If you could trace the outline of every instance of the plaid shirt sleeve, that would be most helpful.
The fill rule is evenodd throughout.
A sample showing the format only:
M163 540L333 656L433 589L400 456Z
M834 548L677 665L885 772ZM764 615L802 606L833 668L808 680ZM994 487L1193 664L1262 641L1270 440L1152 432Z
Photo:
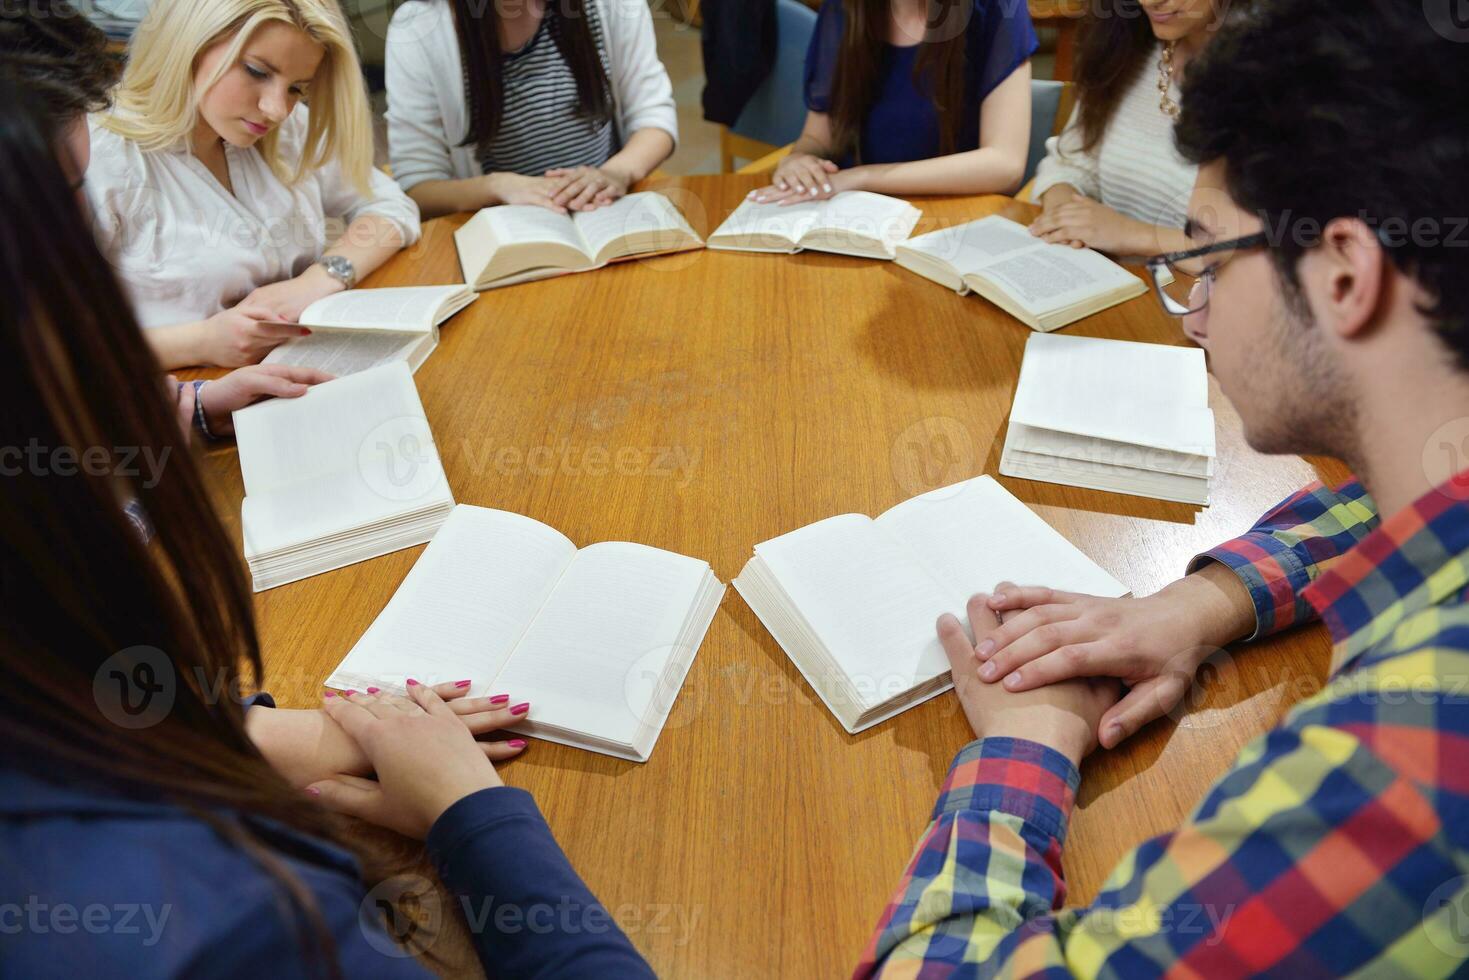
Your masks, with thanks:
M1443 844L1442 825L1422 790L1344 730L1317 724L1278 729L1251 745L1183 827L1142 845L1122 860L1090 907L1065 909L1061 851L1078 776L1068 759L1037 743L994 738L969 744L955 760L923 837L854 974L859 978L1095 976L1251 976L1266 971L1302 976L1384 971L1391 975L1445 975L1451 945L1440 947L1429 912L1436 887L1462 873Z
M1234 570L1250 592L1257 613L1257 627L1252 640L1316 618L1314 610L1303 597L1304 588L1381 523L1375 504L1359 481L1353 480L1332 491L1319 482L1301 489L1264 515L1249 532L1194 558L1188 569L1191 573L1212 559Z

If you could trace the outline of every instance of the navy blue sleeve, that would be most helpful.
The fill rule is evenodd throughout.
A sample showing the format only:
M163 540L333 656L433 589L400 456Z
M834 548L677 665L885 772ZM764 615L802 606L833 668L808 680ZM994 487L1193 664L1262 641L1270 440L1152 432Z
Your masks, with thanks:
M968 38L968 57L977 67L977 96L980 103L1026 61L1034 55L1039 45L1027 4L997 0L975 0L973 16L979 19L978 30L970 30Z
M844 18L841 8L841 0L823 0L808 49L805 66L805 100L808 110L823 113L831 112L833 85L844 27Z
M488 973L513 977L594 976L601 978L654 978L653 972L610 915L576 873L554 839L532 796L519 788L501 787L479 791L452 805L431 828L425 844L445 885L460 899L480 957Z

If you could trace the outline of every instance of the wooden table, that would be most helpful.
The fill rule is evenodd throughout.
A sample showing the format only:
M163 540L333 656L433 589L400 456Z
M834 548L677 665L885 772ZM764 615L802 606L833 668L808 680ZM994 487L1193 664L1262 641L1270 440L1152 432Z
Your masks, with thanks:
M1027 329L978 298L962 298L890 264L812 253L788 257L698 251L488 293L444 328L442 345L416 377L457 500L530 514L580 543L628 539L708 559L723 582L737 575L756 543L839 512L877 513L921 491L984 473L995 474ZM502 770L508 783L534 791L567 854L663 977L834 977L850 971L911 852L952 755L972 737L952 695L942 696L854 738L843 731L732 588L704 643L650 762L640 765L542 742ZM1073 901L1087 902L1125 851L1180 821L1245 742L1273 725L1289 704L1323 682L1330 650L1323 631L1309 628L1224 659L1187 711L1088 761L1065 858ZM1259 513L1317 474L1300 458L1260 458L1242 444L1237 417L1218 396L1219 477L1210 509L1008 479L1001 482L1139 595L1180 575L1191 555L1247 528ZM257 597L269 687L283 706L315 706L322 681L377 614L422 551L416 548L279 588ZM424 240L368 280L374 286L461 281L451 235L463 217L428 223ZM662 185L703 234L715 227L754 185L753 177L691 177ZM1069 328L1075 334L1180 344L1177 327L1145 296ZM1024 217L1030 209L1001 198L922 201L926 229L995 212ZM231 447L210 453L224 510L238 539L240 473ZM589 467L586 449L601 447L610 463Z

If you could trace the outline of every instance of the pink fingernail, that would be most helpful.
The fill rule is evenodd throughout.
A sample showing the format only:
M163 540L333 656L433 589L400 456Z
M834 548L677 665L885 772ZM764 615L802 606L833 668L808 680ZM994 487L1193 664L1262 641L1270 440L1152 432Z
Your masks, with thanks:
M466 679L457 681L454 686L457 688L468 688L471 684L471 680Z
M369 694L374 694L379 693L380 689L377 687L368 687L365 691Z
M996 675L997 671L996 665L991 661L984 664L981 668L979 672L981 678L987 681L993 680Z
M515 739L507 742L506 744L513 749L520 749L525 747L527 743L522 739Z
M343 696L349 697L357 694L358 692L354 689L349 689L344 692Z
M530 702L524 702L513 706L509 709L511 714L516 715L522 715L526 713L530 706Z
M989 602L992 607L998 607L1004 605L1007 601L1006 596L1002 593L991 595Z
M981 659L986 658L994 652L996 645L992 639L985 639L976 647L976 653Z
M491 704L503 704L508 703L510 697L507 693L493 696L489 699Z
M320 797L320 790L315 787L306 787L305 792L309 795L315 797Z
M1015 690L1021 686L1022 680L1020 672L1017 671L1007 676L1002 685L1009 690Z
M336 692L329 690L325 692L324 697L329 699L337 696Z
M407 686L416 686L420 683L415 679L409 677L406 681Z

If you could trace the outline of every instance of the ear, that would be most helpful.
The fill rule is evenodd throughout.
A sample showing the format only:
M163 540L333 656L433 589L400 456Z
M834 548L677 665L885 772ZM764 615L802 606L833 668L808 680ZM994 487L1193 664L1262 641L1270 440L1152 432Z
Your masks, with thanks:
M1356 218L1338 218L1328 223L1323 231L1320 246L1309 253L1301 268L1304 274L1309 263L1311 277L1316 281L1310 291L1318 302L1317 321L1343 339L1361 339L1379 319L1377 314L1385 298L1388 258L1379 239L1366 223Z

